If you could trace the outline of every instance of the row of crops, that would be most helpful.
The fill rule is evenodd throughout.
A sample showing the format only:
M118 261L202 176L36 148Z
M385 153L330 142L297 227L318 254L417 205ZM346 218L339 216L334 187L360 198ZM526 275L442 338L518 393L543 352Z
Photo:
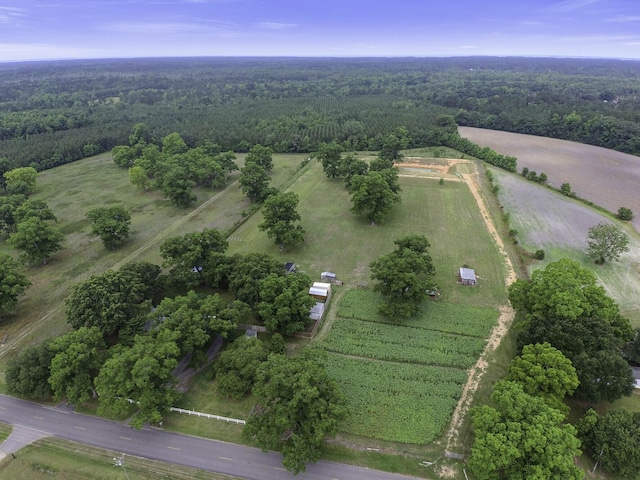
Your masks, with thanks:
M328 351L327 367L331 375L340 385L348 400L351 415L340 428L346 433L402 443L425 444L434 440L443 433L450 420L467 378L467 369L475 363L484 348L491 329L496 324L497 314L495 310L441 302L425 302L421 314L410 320L395 323L378 315L377 310L381 300L375 292L363 289L346 291L339 304L336 319L329 334L321 345Z
M496 321L496 311L489 308L440 302L423 302L421 313L414 318L402 321L403 326L484 338L488 337ZM373 322L393 324L398 324L393 321L378 314L378 310L381 304L381 297L371 290L360 289L347 291L339 303L337 316L344 318L353 318Z

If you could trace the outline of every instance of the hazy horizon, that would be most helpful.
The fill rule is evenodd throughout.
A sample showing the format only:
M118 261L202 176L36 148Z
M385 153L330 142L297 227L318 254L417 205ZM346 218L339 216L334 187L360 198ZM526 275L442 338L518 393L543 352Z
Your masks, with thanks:
M84 2L65 0L0 0L0 62L78 59L112 59L178 57L325 57L348 58L371 57L465 57L470 56L640 59L640 4L634 0L525 0L517 2L458 0L443 2L400 0L393 2L354 0L311 2L248 0L92 0Z

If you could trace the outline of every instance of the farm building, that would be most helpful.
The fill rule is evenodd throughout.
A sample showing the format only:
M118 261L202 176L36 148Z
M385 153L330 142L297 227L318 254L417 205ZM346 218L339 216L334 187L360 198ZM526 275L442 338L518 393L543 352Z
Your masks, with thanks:
M476 275L474 270L469 268L460 268L459 273L459 277L461 285L476 285L477 283Z
M309 316L312 320L317 321L319 320L323 317L325 309L325 303L317 302L316 303L310 310L310 314Z
M327 302L330 296L331 292L331 286L329 283L315 282L309 290L309 295L318 301L323 303Z
M296 268L294 263L293 262L289 262L284 265L284 269L286 274L294 273L296 272Z
M322 280L331 282L336 280L336 274L331 272L322 272L321 274L321 278Z

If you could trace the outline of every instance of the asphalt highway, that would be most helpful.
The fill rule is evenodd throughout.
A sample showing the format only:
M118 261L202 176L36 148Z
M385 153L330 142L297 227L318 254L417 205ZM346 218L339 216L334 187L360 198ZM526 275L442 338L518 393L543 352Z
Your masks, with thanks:
M416 478L347 465L321 461L315 464L309 464L305 473L294 476L282 467L280 454L273 452L265 453L255 448L169 432L161 429L147 428L136 430L123 423L80 414L0 395L0 421L13 425L15 431L0 447L0 451L10 455L12 447L17 449L35 439L47 436L57 437L126 454L188 466L208 471L226 474L250 480L275 480L293 478L308 480L406 480Z

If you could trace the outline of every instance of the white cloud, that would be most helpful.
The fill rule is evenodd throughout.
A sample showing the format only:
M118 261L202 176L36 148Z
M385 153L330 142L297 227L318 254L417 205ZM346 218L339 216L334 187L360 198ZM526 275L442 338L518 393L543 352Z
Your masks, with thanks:
M552 5L545 9L546 11L553 12L568 12L578 10L586 6L599 2L601 0L565 0L558 3Z
M629 15L627 16L621 16L607 19L604 21L611 22L617 22L621 23L632 22L640 22L640 16L633 16Z
M295 24L288 23L272 22L261 22L256 24L259 28L267 29L272 30L282 30L291 28L295 28L299 25Z
M12 7L6 7L0 6L0 24L8 24L13 23L22 17L26 16L23 9Z

